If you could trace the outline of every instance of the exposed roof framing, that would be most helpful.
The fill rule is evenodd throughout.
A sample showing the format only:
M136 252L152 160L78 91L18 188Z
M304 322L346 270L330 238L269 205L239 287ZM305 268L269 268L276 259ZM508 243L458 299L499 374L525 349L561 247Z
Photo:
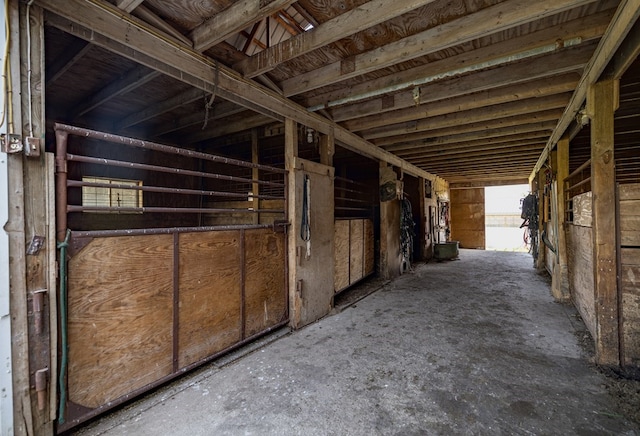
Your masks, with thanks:
M402 167L409 174L432 178L434 173L461 187L524 181L539 168L584 103L587 87L603 74L619 76L638 55L640 0L221 0L190 2L179 0L36 0L46 11L47 34L55 39L48 43L46 73L49 113L87 125L98 122L119 134L136 135L184 145L217 147L249 137L250 129L257 128L264 139L277 130L272 127L290 118L321 133L334 134L338 146ZM640 99L629 107L632 112L640 105Z

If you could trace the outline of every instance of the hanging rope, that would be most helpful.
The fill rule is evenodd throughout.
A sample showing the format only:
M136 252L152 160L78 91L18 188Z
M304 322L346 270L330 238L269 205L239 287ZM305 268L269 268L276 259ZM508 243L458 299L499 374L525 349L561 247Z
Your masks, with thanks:
M58 415L58 423L62 425L65 421L66 393L66 386L65 379L68 360L68 345L67 322L67 265L66 258L71 232L68 228L66 234L64 241L57 244L57 248L60 250L59 273L59 296L60 316L61 338L61 362L58 380L59 386L60 397Z
M311 254L310 249L311 245L310 236L310 179L308 175L304 175L303 194L303 198L301 224L300 236L302 240L306 242L306 259L309 259Z
M212 107L216 97L219 78L219 71L218 62L214 60L215 64L215 70L214 89L208 102L206 102L206 95L205 98L205 116L203 125L202 130L206 128L209 118L209 112Z

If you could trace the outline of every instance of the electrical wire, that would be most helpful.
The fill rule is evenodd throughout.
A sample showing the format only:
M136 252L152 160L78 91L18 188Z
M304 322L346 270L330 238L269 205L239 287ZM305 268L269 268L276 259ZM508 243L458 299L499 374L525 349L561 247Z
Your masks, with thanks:
M72 233L68 228L66 234L64 241L57 244L58 249L60 250L59 267L59 298L61 337L61 352L60 367L58 379L59 391L59 396L58 423L62 425L65 421L65 413L67 397L65 377L66 375L68 359L68 344L67 321L67 249L69 245L69 240Z
M27 3L26 10L26 22L27 44L27 69L28 107L29 129L29 136L33 138L32 106L32 93L31 80L32 76L31 57L31 37L30 14L30 8L34 1L35 0L31 0Z
M8 71L9 64L8 59L9 58L10 42L9 7L9 1L5 0L4 4L5 6L4 10L5 20L5 44L2 64L2 78L3 82L1 91L4 99L2 110L0 117L0 128L4 125L5 121L11 122L11 116L6 113L11 110L10 93L10 79ZM7 132L11 133L9 124Z

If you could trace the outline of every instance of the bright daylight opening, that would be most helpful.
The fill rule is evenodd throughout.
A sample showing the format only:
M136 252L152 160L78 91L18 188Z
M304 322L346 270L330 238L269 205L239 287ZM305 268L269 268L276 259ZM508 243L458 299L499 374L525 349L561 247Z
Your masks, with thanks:
M527 184L517 185L490 187L485 187L485 214L486 250L509 251L516 251L527 252L528 250L524 237L526 228L520 228L523 221L521 217L521 199L527 196L529 189Z

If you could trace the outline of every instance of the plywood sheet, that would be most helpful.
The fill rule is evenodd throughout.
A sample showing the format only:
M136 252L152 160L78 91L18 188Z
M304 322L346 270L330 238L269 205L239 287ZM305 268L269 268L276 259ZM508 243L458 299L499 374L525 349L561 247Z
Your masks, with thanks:
M334 228L334 288L336 292L340 291L349 286L349 267L350 245L349 241L350 227L349 220L336 220Z
M349 283L354 283L363 278L364 264L364 227L362 218L355 220L350 220L350 252L349 261L350 265L349 278Z
M373 221L366 219L368 220L364 220L364 274L368 275L373 273L375 269L375 249L374 230Z
M285 285L285 233L274 233L271 229L245 230L245 337L249 337L277 324L286 318L288 300Z
M172 329L173 307L172 290L173 238L170 234L94 239L70 261L68 281L68 314L69 361L68 372L69 400L86 407L94 408L141 388L171 373L172 369Z
M217 231L215 232L198 232L181 234L179 241L179 366L184 367L199 361L228 347L241 340L241 270L240 231Z
M585 227L573 225L569 225L569 235L567 243L568 247L568 271L570 288L573 300L585 323L594 338L595 336L595 304L593 263L592 230L590 227Z
M592 226L592 192L587 192L573 197L573 224L577 226L590 227Z

